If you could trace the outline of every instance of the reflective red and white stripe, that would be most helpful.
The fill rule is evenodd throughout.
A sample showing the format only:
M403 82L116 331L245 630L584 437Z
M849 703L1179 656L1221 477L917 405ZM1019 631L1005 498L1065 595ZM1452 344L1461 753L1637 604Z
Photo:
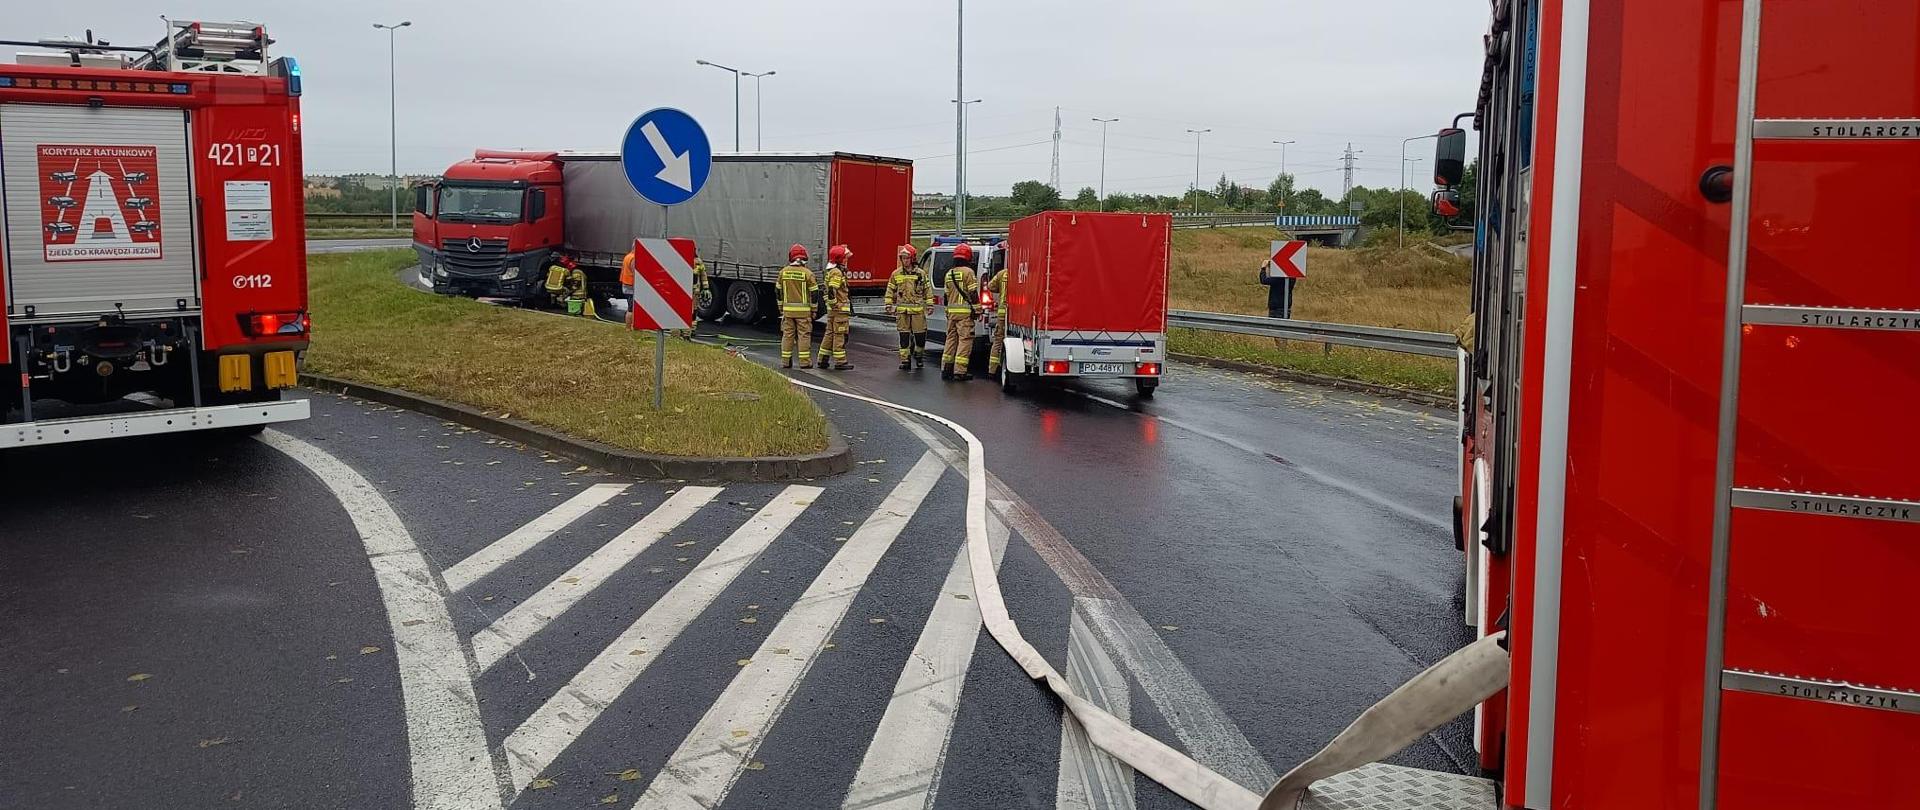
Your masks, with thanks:
M633 328L647 330L685 329L691 327L693 303L692 291L695 248L692 238L635 239L634 251Z

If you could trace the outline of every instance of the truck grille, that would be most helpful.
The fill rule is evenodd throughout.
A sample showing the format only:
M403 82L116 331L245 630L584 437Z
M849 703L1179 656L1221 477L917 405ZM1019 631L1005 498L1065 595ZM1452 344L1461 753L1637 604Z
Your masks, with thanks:
M504 268L507 249L507 239L446 239L442 247L442 259L449 273L465 275L495 275Z

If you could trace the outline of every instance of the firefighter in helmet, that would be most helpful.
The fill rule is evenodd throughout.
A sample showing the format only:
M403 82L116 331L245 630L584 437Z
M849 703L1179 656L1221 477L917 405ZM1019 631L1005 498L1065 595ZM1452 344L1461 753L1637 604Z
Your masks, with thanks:
M801 368L812 368L811 345L815 304L821 292L816 276L807 264L808 256L805 246L795 243L789 250L789 264L781 269L778 283L781 327L781 359L783 368L792 368L796 352L801 361Z
M945 314L947 318L945 347L942 360L942 379L966 381L972 378L969 368L972 353L974 320L979 312L978 300L979 284L972 266L975 261L971 244L962 243L955 246L952 253L953 265L947 274Z
M931 293L926 276L915 265L916 249L910 244L900 246L897 255L898 266L889 279L884 296L887 314L895 316L899 335L900 370L922 367L927 327L925 307Z
M850 291L847 283L846 268L852 256L850 248L845 244L829 247L824 283L824 293L828 309L826 325L816 366L824 369L843 370L852 368L847 352L847 340L850 329L851 310ZM829 357L833 361L829 367Z
M564 309L567 314L588 317L597 317L589 293L586 275L572 258L563 253L556 253L546 275L544 289L548 294L553 305Z
M1006 287L1008 272L1005 261L999 261L1001 266L990 279L987 285L992 307L991 315L992 325L989 350L988 377L997 376L1001 369L1005 347L1008 305L1006 299ZM1004 251L1006 246L1002 244L998 249Z

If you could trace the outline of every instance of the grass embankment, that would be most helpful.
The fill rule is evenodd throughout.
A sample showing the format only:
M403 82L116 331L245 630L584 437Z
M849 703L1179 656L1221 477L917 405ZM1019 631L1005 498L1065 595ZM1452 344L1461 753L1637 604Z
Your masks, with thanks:
M1449 333L1464 319L1468 307L1471 266L1467 259L1441 255L1436 249L1411 246L1404 250L1388 247L1337 249L1309 247L1308 277L1295 285L1293 315L1295 319L1390 327ZM1453 361L1373 350L1336 347L1329 351L1319 344L1210 332L1175 330L1170 339L1174 352L1246 362L1383 385L1442 393L1451 392L1455 377ZM1259 315L1266 315L1266 289L1255 278L1271 241L1282 237L1274 228L1177 229L1173 234L1169 295L1172 308Z
M406 238L411 238L412 232L409 228L393 229L382 227L329 227L325 228L309 228L306 232L307 240L336 239Z
M682 456L731 457L788 455L820 451L826 444L826 421L814 403L771 371L727 356L721 349L668 339L663 411L651 411L654 337L596 322L421 293L396 283L395 272L413 261L411 252L395 251L313 256L309 261L314 340L306 362L309 371L424 394L552 427L575 436L637 451Z

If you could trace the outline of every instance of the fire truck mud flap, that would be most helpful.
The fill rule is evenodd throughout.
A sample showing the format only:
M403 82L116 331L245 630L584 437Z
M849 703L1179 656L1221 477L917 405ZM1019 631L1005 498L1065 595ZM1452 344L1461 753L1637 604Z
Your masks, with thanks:
M1387 810L1496 810L1496 791L1490 779L1388 765L1381 762L1452 719L1469 711L1506 686L1509 672L1504 633L1487 636L1453 653L1418 674L1364 712L1314 756L1292 769L1268 790L1260 794L1212 770L1075 693L1064 678L1023 636L1003 600L987 534L985 452L979 439L956 422L923 410L790 378L795 386L905 412L940 424L963 439L967 449L966 547L983 624L998 644L1033 680L1044 684L1080 722L1095 745L1203 810Z
M167 409L54 419L0 425L0 448L39 446L101 439L156 435L227 428L240 428L308 419L310 415L310 403L301 399L278 402Z

